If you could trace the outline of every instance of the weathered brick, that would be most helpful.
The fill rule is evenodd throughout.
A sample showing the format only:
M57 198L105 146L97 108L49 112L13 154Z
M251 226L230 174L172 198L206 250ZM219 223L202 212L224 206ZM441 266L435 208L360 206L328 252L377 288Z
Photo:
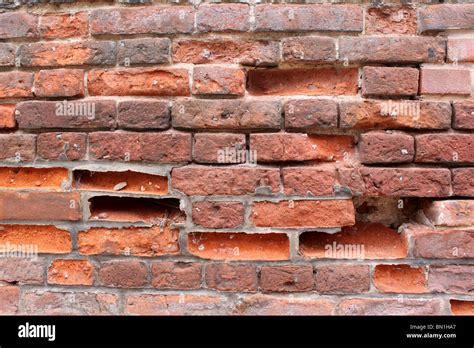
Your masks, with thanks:
M344 299L339 305L339 314L344 315L380 315L383 313L390 313L390 315L415 316L440 315L444 314L443 310L442 301L438 299L402 299L404 300L389 298L380 299L374 298L358 298L354 299Z
M35 150L36 136L28 134L0 134L0 159L4 160L17 162L28 161L33 161L35 154Z
M171 41L167 38L142 38L140 39L133 39L121 40L118 45L117 54L117 58L118 64L128 66L128 65L147 64L162 64L170 62L170 51Z
M359 143L359 153L361 163L369 164L384 163L405 163L413 161L415 150L414 144L415 142L413 136L399 132L390 132L372 131L374 132L365 133L361 135Z
M78 248L80 253L86 255L130 255L135 256L148 257L172 254L177 254L180 250L178 237L179 235L179 230L166 227L162 230L158 225L151 228L141 228L137 227L123 228L92 228L78 233Z
M250 167L240 166L223 168L200 166L187 166L173 169L172 174L172 180L173 188L188 195L240 195L260 193L263 194L270 194L280 192L280 187L279 170L275 168Z
M229 4L222 4L203 3L199 7L196 13L196 27L199 32L231 32L248 31L250 28L250 7L246 4L231 3Z
M245 85L246 79L244 70L235 68L220 67L214 66L196 66L193 71L193 84L192 93L196 95L213 95L236 96L242 96L245 92Z
M192 289L197 289L201 287L201 280L202 266L200 263L178 262L161 262L152 264L152 286L161 289L179 289L183 290Z
M340 160L346 155L352 152L353 144L353 140L352 136L316 135L310 135L298 133L264 133L260 134L250 134L250 149L256 152L258 162L300 161L333 161Z
M175 68L115 68L117 69L97 70L93 70L88 73L88 90L90 95L132 96L186 96L190 94L189 85L189 78L187 69Z
M0 39L25 38L39 38L38 25L38 16L23 11L21 12L8 12L0 13Z
M321 200L317 201L309 200L299 200L293 201L267 202L269 201L254 202L252 206L251 216L251 220L254 225L260 227L336 227L352 225L355 223L354 219L354 207L351 200Z
M115 42L109 41L83 41L79 42L48 42L25 44L20 46L18 55L22 66L31 67L40 66L45 67L49 66L53 67L58 66L85 65L115 65L116 57L116 46Z
M455 69L429 68L421 68L420 87L420 94L449 95L471 95L471 83L470 70L461 68Z
M91 31L92 35L106 35L110 34L119 35L146 34L166 34L191 33L194 28L194 11L192 6L162 6L150 7L146 7L105 9L93 9L90 15L91 21Z
M390 293L423 293L427 292L427 288L426 273L424 267L415 267L404 264L396 265L376 265L374 273L374 284L379 292Z
M69 232L49 225L2 225L0 228L0 244L4 245L7 243L16 245L31 246L35 247L39 253L58 254L66 254L72 252L72 247L71 236Z
M79 69L58 69L56 70L41 70L35 74L35 95L39 97L67 97L84 96L84 71Z
M368 292L370 287L370 283L369 266L362 265L338 264L336 265L319 265L315 266L315 290L320 293L359 293Z
M81 219L80 201L80 196L75 193L41 192L21 192L5 191L0 193L0 203L5 208L0 211L0 220L37 220L44 221L50 220L73 221L77 221Z
M15 115L15 105L13 104L0 104L0 129L8 129L13 128L16 126Z
M453 128L460 129L474 129L474 102L465 101L461 102L453 102L454 110L454 115Z
M212 289L220 291L243 292L255 292L257 289L257 269L255 265L245 265L221 263L214 263L205 265L205 277L206 287Z
M369 7L366 12L365 21L365 34L416 34L417 24L417 15L416 10L414 7L407 5L385 5L380 6L379 3L377 6Z
M202 40L182 39L173 42L173 61L176 63L191 63L196 64L219 63L230 63L254 66L274 66L279 62L280 56L279 41L231 39L216 39Z
M451 312L455 315L470 315L470 316L474 315L474 301L454 300L450 300L450 302Z
M338 106L335 101L324 99L296 99L294 100L290 100L284 104L285 122L285 127L288 128L293 129L332 128L337 127L338 113Z
M195 224L208 228L234 228L243 224L244 220L244 207L242 203L238 202L205 201L193 203L192 218Z
M281 173L282 173L284 192L287 195L299 195L318 196L333 195L337 175L335 167L328 165L317 165L319 166L290 167L282 168Z
M15 56L16 48L14 45L7 43L0 43L0 66L14 66L15 64Z
M413 96L418 94L418 87L419 73L418 69L414 68L386 67L363 67L362 95L367 96L373 96L377 95L384 96Z
M364 37L342 37L339 41L339 59L351 63L355 62L368 63L411 63L434 62L444 62L445 54L445 40L441 38L428 37L400 36L398 37L370 36Z
M76 12L74 13L47 13L42 16L39 26L39 30L42 38L49 39L59 39L77 37L88 37L88 12Z
M0 98L14 98L29 97L33 96L33 88L34 74L29 72L17 71L12 71L8 72L0 72Z
M165 101L131 100L129 101L119 101L117 108L117 119L119 127L125 129L167 129L170 125L170 114L169 103Z
M48 284L71 285L93 285L93 277L94 267L88 260L68 259L57 259L52 262L48 269Z
M437 163L441 162L456 163L474 163L474 135L466 134L424 134L415 136L416 144L416 151L415 162L424 163Z
M457 293L472 294L474 291L474 265L432 265L429 267L428 286L431 292L452 293Z
M111 100L101 100L84 99L72 101L28 101L17 104L16 117L19 128L26 129L53 129L57 128L70 129L96 129L105 128L109 129L115 126L115 120L116 110L115 101Z
M336 42L334 39L326 37L308 36L303 37L296 37L286 38L282 40L282 56L284 61L289 61L294 62L294 61L317 62L335 62L337 54L336 49Z
M334 314L335 307L335 303L330 300L318 298L304 297L286 297L258 294L245 296L236 305L233 311L234 314L241 315L314 315L330 315Z
M70 133L66 132L64 133L42 133L38 135L37 142L37 155L40 159L55 161L64 161L62 160L70 161L83 160L86 158L87 142L87 133Z
M17 314L19 308L20 294L20 288L15 286L2 286L0 289L0 315L10 315Z
M418 31L422 32L433 31L442 31L450 29L474 29L474 13L473 15L474 4L443 4L436 6L428 6L418 9Z
M0 170L0 188L17 189L33 189L37 188L55 190L63 190L64 185L67 185L69 181L68 174L68 170L64 168L42 168L20 167L2 167Z
M340 105L340 127L345 128L368 129L401 129L405 128L424 129L446 129L451 127L451 104L444 102L429 102L411 101L407 100L403 101L387 101L365 100L361 102L357 101L342 102Z
M145 263L137 261L108 261L101 264L98 274L98 279L102 285L111 287L132 288L139 288L145 286L147 282L147 267Z
M314 95L340 95L345 94L352 95L357 93L358 87L358 70L353 68L342 69L324 68L311 69L305 68L297 68L295 69L278 69L268 70L256 69L248 71L248 92L253 95L291 95L295 94Z
M454 38L448 38L448 60L452 62L474 62L474 39L470 38Z
M472 179L474 176L474 168L460 168L456 169L452 169L452 183L453 195L466 196L474 196L474 182Z
M310 291L314 288L313 271L312 265L302 264L296 264L294 265L272 266L262 266L260 272L260 281L259 283L260 287L263 291L282 292L293 292Z
M40 284L44 283L44 260L40 259L13 257L5 257L9 244L2 244L3 253L3 257L0 261L0 281L9 283L28 284Z
M201 163L228 163L232 164L243 163L247 160L246 142L246 138L244 134L223 133L198 133L194 135L193 156L194 161Z
M359 6L347 5L329 6L312 4L308 5L276 4L263 4L256 6L255 11L256 31L334 31L357 32L362 31L363 23L363 17L362 10Z
M180 133L176 132L158 133L109 132L96 132L89 135L89 154L90 158L100 160L142 161L164 163L183 162L191 160L191 134Z
M262 260L267 261L288 260L290 256L289 251L289 240L287 235L282 233L271 233L255 234L239 232L219 232L215 233L209 232L193 232L188 235L188 249L189 253L201 258L215 260Z
M421 257L431 259L451 259L474 258L474 231L466 229L467 230L438 230L415 228L409 228L408 233L413 235L414 245L414 255L417 257Z
M318 232L307 232L300 235L300 252L303 256L311 258L346 259L395 259L406 258L408 251L408 243L405 236L398 233L394 230L377 223L371 224L359 223L351 227L346 227L340 232L333 234ZM386 248L388 244L391 248Z
M474 225L474 200L443 200L439 201L434 201L430 202L423 207L424 214L434 226L445 226L450 227Z
M339 177L341 184L348 187L356 194L361 194L372 197L388 196L407 197L445 197L450 195L450 189L451 177L448 169L440 168L380 168L362 167L358 169L339 169Z

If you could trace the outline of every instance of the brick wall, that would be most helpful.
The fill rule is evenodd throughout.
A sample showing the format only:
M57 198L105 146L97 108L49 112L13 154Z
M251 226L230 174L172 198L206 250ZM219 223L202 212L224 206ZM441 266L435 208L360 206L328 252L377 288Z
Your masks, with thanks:
M367 314L474 314L474 268L474 105L472 76L474 59L474 4L424 4L375 6L370 4L161 3L129 4L137 1L69 1L65 4L37 0L27 4L3 1L0 14L0 239L2 250L32 246L37 258L0 257L0 314L276 314L362 315Z

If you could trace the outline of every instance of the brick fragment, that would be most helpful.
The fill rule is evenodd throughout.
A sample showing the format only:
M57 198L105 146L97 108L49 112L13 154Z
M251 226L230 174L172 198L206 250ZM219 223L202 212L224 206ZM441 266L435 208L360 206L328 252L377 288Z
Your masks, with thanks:
M404 264L399 265L376 265L374 273L374 284L378 290L378 291L386 293L423 293L427 292L426 270L422 267L415 267Z
M418 87L419 73L418 69L412 68L386 67L364 67L363 72L362 93L364 97L377 95L384 96L413 96L418 94Z
M137 261L109 261L101 264L98 274L98 279L102 285L111 287L132 288L139 288L145 286L147 282L147 267L145 263Z
M470 70L458 68L458 69L421 68L420 89L420 94L437 95L471 95L471 79Z
M195 224L208 228L234 228L243 224L244 220L244 207L242 203L238 202L204 201L193 203L192 217Z
M37 142L37 156L43 160L60 161L70 161L83 160L86 158L87 138L87 133L71 133L67 132L65 133L43 133L38 135Z
M302 264L296 265L270 266L262 266L260 272L260 287L263 291L280 292L296 292L309 291L314 288L313 271L312 265Z
M34 246L38 251L39 253L58 254L66 254L72 252L72 247L71 236L69 232L49 225L2 225L0 229L0 244L4 245L8 243L16 245Z
M199 263L177 262L161 262L157 263L153 263L151 267L152 269L152 286L156 288L165 289L179 289L183 290L200 288L201 282L202 265Z
M415 150L415 142L413 136L399 132L392 132L388 133L384 132L375 131L373 132L365 133L361 135L359 143L359 149L360 161L365 164L388 163L405 163L413 161Z
M85 286L93 284L93 274L94 268L92 264L87 260L61 259L57 259L52 262L48 269L48 284L71 285L83 285Z
M238 265L222 263L218 264L214 263L205 266L205 279L207 288L208 288L220 291L241 292L255 292L257 289L257 269L255 265Z

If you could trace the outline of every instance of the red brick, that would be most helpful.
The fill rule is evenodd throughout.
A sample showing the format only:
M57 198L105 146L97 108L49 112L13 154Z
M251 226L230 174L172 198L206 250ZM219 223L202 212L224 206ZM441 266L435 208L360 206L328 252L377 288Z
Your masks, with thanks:
M339 177L341 184L350 188L354 193L372 197L388 196L405 197L445 197L450 195L450 187L451 177L448 169L440 168L382 168L362 167L358 169L339 169Z
M474 196L474 182L472 179L474 176L474 168L460 168L456 169L452 169L452 183L453 195L466 196Z
M91 11L91 31L92 35L107 35L111 34L116 35L149 34L165 34L192 33L194 26L194 12L192 6L155 6L157 7L143 6L145 7L106 9L96 9Z
M194 67L193 76L193 84L192 93L196 95L213 95L236 96L242 96L245 92L245 85L246 79L244 70L240 69L214 66L199 66Z
M205 265L205 279L207 288L219 291L244 292L255 292L257 289L257 269L255 265L239 265L223 263L219 264L215 263Z
M424 163L474 163L474 135L466 134L424 134L415 136L416 144L416 153L415 162Z
M451 312L455 315L470 315L470 316L474 315L474 301L454 300L450 300L450 302Z
M38 25L38 16L23 11L21 12L10 12L0 13L0 39L25 38L39 38Z
M449 293L474 294L474 265L431 265L429 268L428 285L431 292Z
M370 287L370 283L369 266L362 265L338 264L336 265L319 265L315 266L315 290L320 293L359 293L368 292Z
M189 80L188 71L185 69L145 68L115 68L117 69L97 70L93 70L88 73L88 88L90 95L134 96L184 96L189 95Z
M428 68L421 68L420 89L420 94L449 95L471 95L471 83L470 70L466 69L450 69Z
M48 269L48 284L71 285L93 285L93 277L94 267L88 260L66 259L57 259L52 262Z
M353 140L352 136L316 135L310 135L298 133L267 133L263 134L250 134L250 149L256 152L258 162L300 161L311 161L309 160L330 161L341 160L345 154L352 153L353 144Z
M361 102L357 101L342 102L340 105L340 127L345 128L368 129L400 129L404 128L425 129L446 129L451 127L451 104L444 102L429 102L411 101L407 100L403 101L387 101L365 100Z
M333 195L337 175L335 167L328 165L317 165L319 166L303 167L290 167L282 168L282 173L284 192L287 195L297 195L318 196Z
M8 129L15 128L16 124L15 117L15 105L13 104L0 104L0 129Z
M152 286L161 289L179 289L183 290L192 289L197 289L201 287L201 281L202 265L199 263L177 262L161 262L152 264Z
M434 31L442 31L450 29L474 29L474 13L473 15L474 4L439 4L441 5L423 7L418 10L418 28L419 32Z
M140 101L134 100L132 101L122 101L118 103L117 110L117 118L119 127L123 129L167 129L170 125L170 112L169 103L166 101Z
M263 291L280 292L295 292L310 291L314 288L313 271L312 265L302 264L296 264L294 265L272 266L262 266L260 272L260 287Z
M24 305L23 312L30 315L95 315L109 315L113 314L117 315L119 311L119 296L115 294L100 292L63 292L53 291L26 291L23 297L23 301Z
M445 226L450 227L474 225L474 200L444 200L440 201L434 201L430 202L423 207L424 214L434 226Z
M361 163L369 164L384 163L405 163L413 161L415 150L413 136L405 133L397 132L388 132L374 131L361 135L359 143L359 153Z
M246 4L221 4L203 3L198 8L196 15L196 27L199 32L230 32L249 31L250 27L250 7Z
M2 225L0 228L0 244L9 244L29 246L35 246L39 253L58 254L69 254L72 250L71 236L69 232L49 225Z
M2 286L0 289L0 315L10 315L17 314L19 308L20 294L20 288L15 286Z
M33 73L20 71L11 71L9 72L0 72L0 98L14 98L29 97L33 96L33 91L32 93L34 76Z
M2 167L0 170L0 188L17 189L47 189L61 191L59 190L64 190L64 186L68 184L69 181L68 170L64 168L49 168L11 167Z
M84 96L84 71L79 69L58 69L56 70L42 70L36 73L35 78L35 95L38 97L65 97Z
M461 102L453 102L454 110L454 117L453 128L460 129L474 129L474 102L465 101Z
M109 261L101 264L98 274L98 279L102 285L112 287L131 288L144 287L147 282L147 267L145 263L137 261Z
M470 38L448 38L448 60L452 62L474 62L474 39Z
M263 4L256 6L255 11L256 31L295 31L299 32L304 31L333 31L362 32L363 20L362 8L354 5L347 5L329 6L312 4L308 5L276 4Z
M427 286L426 273L424 267L413 267L409 265L401 264L399 265L376 265L374 273L374 284L378 291L386 293L423 293L427 292Z
M336 227L352 225L355 223L354 218L354 207L352 201L348 200L321 200L317 201L309 200L298 200L293 201L267 202L269 201L254 202L252 206L251 215L251 220L254 225L260 227Z
M172 111L172 119L173 127L177 128L208 129L225 129L236 130L259 129L280 129L281 117L280 102L272 100L208 100L184 99L173 102Z
M292 295L286 297L258 294L242 297L240 301L235 307L233 313L239 315L315 315L330 315L334 314L335 307L335 303L330 300L317 298L303 297L292 297Z
M35 150L36 136L28 134L0 134L0 159L18 162L27 161L32 161L35 156Z
M5 66L14 66L15 64L15 60L16 46L6 43L0 43L0 66L4 67Z
M173 61L176 63L190 63L197 64L220 63L229 63L254 66L276 66L280 59L279 41L257 40L231 39L220 39L198 40L182 39L173 42Z
M194 161L200 163L231 163L229 164L245 163L247 159L246 138L244 134L222 133L196 133L194 136L193 157Z
M139 39L135 39L121 40L118 45L117 60L119 65L123 65L128 66L128 65L151 64L162 64L170 62L170 49L171 41L167 38L141 38Z
M170 228L167 226L162 230L160 226L155 226L150 228L128 227L130 228L92 228L78 233L78 245L79 253L86 255L128 255L144 257L149 257L179 253L179 230Z
M378 6L369 7L366 12L365 21L365 34L409 34L413 35L416 34L417 24L417 16L416 9L413 7L405 5L387 5L383 6L376 5Z
M102 172L98 171L78 170L74 172L74 180L73 187L80 190L99 191L117 191L117 185L125 182L126 186L120 189L119 192L141 193L149 195L166 195L168 192L168 181L166 176L157 175L132 171L120 171L115 172L111 171L106 171Z
M444 314L443 310L442 301L438 299L415 299L371 298L359 298L355 299L343 299L339 305L339 315L370 315L374 316L381 315L388 315L417 316L440 315Z
M372 96L376 95L387 96L413 96L418 94L418 87L419 73L418 69L412 68L386 67L363 67L362 95L367 96Z
M49 39L59 39L77 37L88 37L88 12L76 12L74 13L47 13L41 17L41 21L39 26L39 30L42 38Z
M77 193L35 192L17 192L5 191L0 193L0 204L5 207L0 213L0 220L39 220L43 221L48 220L77 221L81 219L80 201L80 197Z
M300 252L303 256L311 258L346 259L395 259L406 258L408 251L408 244L405 236L398 233L394 230L377 223L371 224L359 223L352 227L346 227L340 232L333 234L318 232L307 232L300 235Z
M334 39L326 37L308 36L303 37L296 37L286 38L282 40L282 47L283 51L282 56L284 61L326 62L334 62L336 59L336 42Z
M441 38L402 36L397 37L371 36L363 37L342 37L339 41L339 59L351 63L356 62L369 63L411 63L434 62L444 62L445 54L445 40Z
M272 233L254 234L238 232L237 233L229 232L219 232L215 233L209 232L193 232L188 235L188 249L189 253L201 258L215 260L265 260L269 261L288 260L290 256L289 251L289 240L287 235L282 233Z
M115 42L109 41L83 41L79 42L48 42L25 44L20 46L18 55L20 58L21 66L32 67L38 66L47 67L79 65L115 65L116 57L116 46Z
M26 284L44 284L44 260L35 258L5 257L8 250L8 245L2 244L3 253L2 251L3 257L0 261L0 281L9 283Z
M240 226L244 223L244 207L242 203L238 202L205 201L193 203L192 218L195 224L208 228L234 228Z
M164 163L183 162L191 160L191 134L173 132L161 133L144 133L122 132L97 132L89 134L89 155L91 159L102 160L142 161L151 162Z
M37 156L42 159L54 161L59 160L74 161L86 159L87 137L87 133L43 133L38 135L37 142Z
M172 184L174 189L189 195L242 195L260 193L272 194L280 191L280 185L279 170L275 168L247 167L243 166L227 167L223 168L200 166L186 166L173 169L172 174Z
M285 127L288 128L316 129L321 128L332 128L337 127L338 113L338 106L335 101L324 99L294 99L296 100L291 100L285 103L284 107L285 119Z
M296 94L309 95L329 95L356 94L358 89L358 70L353 68L347 69L320 68L316 69L297 68L299 69L281 69L261 70L263 69L251 70L248 73L248 92L253 95L292 95Z

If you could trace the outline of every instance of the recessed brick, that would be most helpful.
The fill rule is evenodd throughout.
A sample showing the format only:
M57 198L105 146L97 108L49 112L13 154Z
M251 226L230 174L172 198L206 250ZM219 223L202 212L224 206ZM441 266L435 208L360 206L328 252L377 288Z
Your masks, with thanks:
M471 95L471 79L470 70L461 68L455 69L425 68L421 68L420 89L420 94L439 95Z
M378 291L392 293L423 293L427 292L426 270L422 267L413 267L409 265L376 265L374 273L374 283Z

